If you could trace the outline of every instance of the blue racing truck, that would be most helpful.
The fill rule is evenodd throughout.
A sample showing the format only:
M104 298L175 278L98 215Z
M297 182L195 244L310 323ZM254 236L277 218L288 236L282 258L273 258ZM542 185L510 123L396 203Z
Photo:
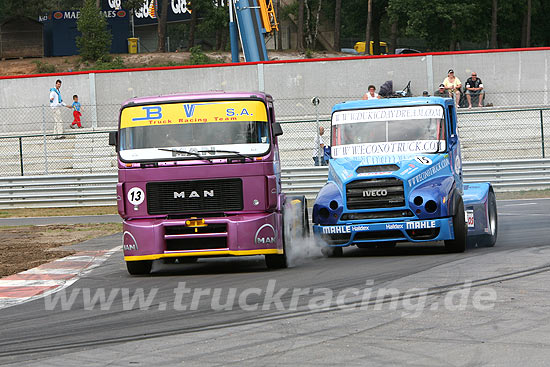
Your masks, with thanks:
M402 241L417 243L443 241L448 252L465 252L467 240L483 246L494 246L497 236L497 214L495 194L490 183L463 184L460 141L457 132L457 117L453 98L419 97L353 101L341 103L333 107L331 121L331 156L327 182L317 196L313 209L314 234L323 241L323 254L330 257L341 255L343 247L354 245L361 247L392 247Z

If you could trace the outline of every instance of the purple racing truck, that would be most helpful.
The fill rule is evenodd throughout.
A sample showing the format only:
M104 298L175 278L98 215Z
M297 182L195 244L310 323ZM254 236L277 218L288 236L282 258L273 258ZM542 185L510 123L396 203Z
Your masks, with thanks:
M236 93L210 92L197 94L183 94L129 99L123 104L120 111L118 131L110 134L109 143L116 146L118 161L117 203L119 213L123 219L123 250L128 272L134 275L150 273L154 259L174 263L191 263L202 257L264 255L267 268L287 268L289 242L294 237L302 236L309 231L307 204L304 197L287 197L281 190L280 161L277 139L282 133L281 125L275 122L272 96L259 92Z

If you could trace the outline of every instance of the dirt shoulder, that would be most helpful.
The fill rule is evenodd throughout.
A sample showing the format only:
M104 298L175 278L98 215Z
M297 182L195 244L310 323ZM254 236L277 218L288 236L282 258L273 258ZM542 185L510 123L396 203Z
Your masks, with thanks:
M75 252L64 247L88 240L117 233L122 230L122 225L118 223L98 223L96 224L56 225L40 226L24 226L0 227L0 277L6 276L30 269L53 260L73 254Z
M191 52L171 52L169 53L150 53L128 54L112 54L114 61L109 63L97 64L82 61L79 55L72 56L50 57L3 60L0 61L0 76L29 75L29 74L52 73L68 72L88 70L107 69L119 69L149 67L170 66L189 65ZM306 54L295 51L269 51L269 60L278 60L305 59ZM231 56L230 52L205 52L204 54L212 61L209 63L227 63L231 62ZM311 58L348 57L353 55L342 53L318 52L313 52L307 55ZM244 60L241 53L241 61L245 61Z
M82 207L60 208L32 208L10 209L0 209L0 218L10 218L33 217L67 216L99 215L118 214L116 206L99 206L97 207Z

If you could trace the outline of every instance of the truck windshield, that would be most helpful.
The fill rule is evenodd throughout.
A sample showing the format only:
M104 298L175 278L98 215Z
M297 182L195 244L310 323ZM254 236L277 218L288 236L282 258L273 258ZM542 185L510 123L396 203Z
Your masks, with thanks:
M332 158L371 155L418 153L432 153L445 150L445 126L442 106L433 105L419 106L339 111L334 112L332 118Z
M266 154L270 148L269 128L265 103L259 101L219 101L159 104L127 107L122 110L120 122L120 158L125 161L190 159L223 157L234 156L257 156Z

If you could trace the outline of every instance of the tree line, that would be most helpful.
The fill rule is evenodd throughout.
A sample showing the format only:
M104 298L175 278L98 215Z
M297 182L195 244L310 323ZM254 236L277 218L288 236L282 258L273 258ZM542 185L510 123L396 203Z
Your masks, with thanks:
M279 20L284 19L295 25L297 41L293 47L299 50L328 49L339 51L343 44L349 47L351 40L357 41L372 40L376 49L380 41L387 41L393 51L399 40L416 40L422 51L450 51L475 48L498 48L546 46L550 45L550 24L545 18L550 12L550 1L545 0L334 0L273 0ZM158 51L166 51L165 36L170 35L171 39L185 41L187 48L193 47L198 38L214 40L210 48L224 50L229 49L227 0L194 0L189 2L192 10L191 20L185 24L166 25L166 11L170 5L168 0L158 0L160 7L158 31ZM26 15L36 19L38 15L52 10L82 8L87 0L35 0L31 1L9 0L0 0L0 13L5 17L15 15ZM122 0L123 8L130 10L141 6L144 0ZM328 41L321 35L321 29L332 31L335 36ZM276 38L279 48L282 43L280 31ZM98 8L101 0L89 0L95 2ZM408 46L401 41L401 46Z

